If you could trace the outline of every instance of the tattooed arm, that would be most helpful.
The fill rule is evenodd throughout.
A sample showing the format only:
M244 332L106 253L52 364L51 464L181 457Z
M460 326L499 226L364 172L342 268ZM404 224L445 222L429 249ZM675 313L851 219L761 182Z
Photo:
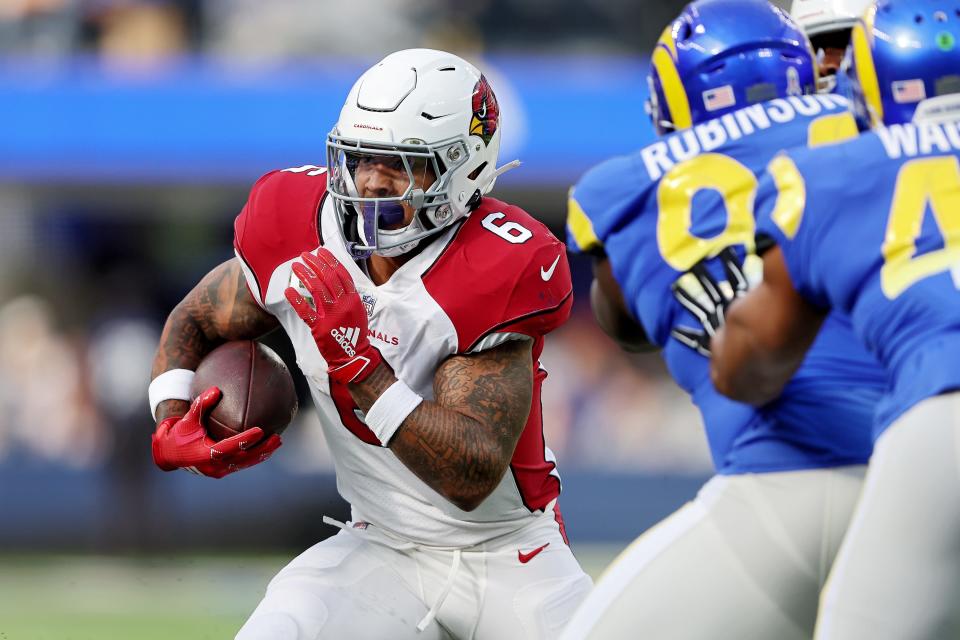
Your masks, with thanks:
M406 418L389 443L389 447L405 465L426 483L462 510L474 510L497 487L508 467L531 407L533 384L531 341L510 341L478 354L453 356L440 365L434 379L434 402L424 401ZM349 385L352 396L360 409L366 412L374 402L397 379L388 366L382 363L375 372L362 383Z
M258 305L247 288L240 264L236 257L216 267L203 278L172 311L166 322L154 360L151 378L155 378L163 372L178 368L194 370L206 354L224 341L257 338L278 326L278 321ZM158 422L171 415L184 415L190 404L179 400L168 400L161 403L156 411Z

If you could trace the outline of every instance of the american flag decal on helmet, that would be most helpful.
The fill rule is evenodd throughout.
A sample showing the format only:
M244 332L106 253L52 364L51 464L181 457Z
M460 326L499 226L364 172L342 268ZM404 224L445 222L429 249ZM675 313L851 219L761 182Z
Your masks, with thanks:
M720 87L714 88L703 92L703 97L704 105L707 111L714 111L730 107L736 105L736 97L732 85L725 85Z
M470 123L469 135L478 135L483 139L485 144L489 144L499 125L499 107L496 97L485 76L481 75L474 88L472 98L473 116Z
M912 80L896 81L892 83L892 92L894 100L898 103L917 103L927 98L923 79L910 79Z

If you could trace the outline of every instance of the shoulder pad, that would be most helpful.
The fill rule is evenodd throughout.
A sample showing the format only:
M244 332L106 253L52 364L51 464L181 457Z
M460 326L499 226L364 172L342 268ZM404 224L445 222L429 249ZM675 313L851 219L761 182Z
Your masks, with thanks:
M572 283L564 246L544 225L519 208L491 198L484 198L480 207L471 213L449 245L423 276L424 286L452 320L458 336L458 352L470 352L483 337L496 332L522 333L536 339L563 324L569 316L572 303Z
M319 207L326 193L327 178L325 169L309 165L300 168L271 171L259 179L252 188L248 200L234 223L234 245L237 254L244 264L251 291L262 305L271 276L279 265L321 244L318 226ZM249 282L251 274L254 282Z
M636 202L650 183L636 156L624 156L610 159L589 170L570 191L568 200L567 231L567 246L574 253L602 253L604 244L612 230L622 222L623 216L630 214Z

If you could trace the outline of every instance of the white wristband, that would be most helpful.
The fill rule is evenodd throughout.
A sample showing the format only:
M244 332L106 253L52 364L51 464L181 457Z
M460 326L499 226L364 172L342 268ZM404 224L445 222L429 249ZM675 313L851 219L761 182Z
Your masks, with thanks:
M365 423L378 438L383 446L387 446L396 431L409 414L422 402L423 398L407 386L404 382L397 380L376 400L365 415Z
M159 375L149 384L148 395L151 413L156 421L156 409L161 402L173 399L191 401L190 388L195 372L190 370L182 369L173 369Z

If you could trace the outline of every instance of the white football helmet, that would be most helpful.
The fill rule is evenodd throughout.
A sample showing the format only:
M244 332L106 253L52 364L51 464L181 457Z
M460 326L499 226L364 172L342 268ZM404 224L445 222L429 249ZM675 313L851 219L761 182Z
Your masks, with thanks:
M329 169L329 188L346 243L355 257L364 258L373 253L393 257L412 250L422 239L440 231L467 214L492 187L498 174L496 163L501 139L498 102L486 79L474 66L453 54L427 49L412 49L392 53L363 74L350 91L337 123L327 138L327 165ZM399 170L404 168L410 181L405 191L384 197L360 197L353 175L362 159L385 158ZM423 190L416 187L415 174L430 168L437 179ZM411 224L398 229L389 229L403 219L402 202L417 211Z
M859 17L863 16L868 6L872 4L872 0L792 0L791 16L802 28L810 40L822 72L818 81L818 92L831 93L835 91L837 86L837 77L835 73L825 72L822 66L828 50L845 50L850 41L851 30Z
M792 17L810 38L823 33L851 29L859 17L863 16L871 0L793 0L790 12Z

